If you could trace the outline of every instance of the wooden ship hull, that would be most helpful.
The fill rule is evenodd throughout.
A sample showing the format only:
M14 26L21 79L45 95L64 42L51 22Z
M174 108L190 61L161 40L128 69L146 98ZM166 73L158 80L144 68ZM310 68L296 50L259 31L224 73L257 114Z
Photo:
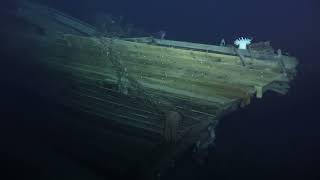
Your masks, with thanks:
M296 74L297 60L293 57L277 54L264 53L260 51L250 50L240 50L230 47L224 47L149 38L130 38L126 39L99 37L94 27L53 9L32 3L21 3L18 10L5 14L18 20L16 24L11 24L2 29L3 40L7 43L11 53L29 57L27 62L20 62L27 70L35 71L43 77L30 79L23 82L16 82L24 85L54 101L76 110L77 113L84 113L89 115L82 119L74 122L76 127L78 123L87 127L86 132L96 134L92 145L104 149L110 149L110 146L121 146L116 150L127 158L133 158L135 162L141 162L142 166L148 168L149 175L157 171L163 171L170 166L170 162L198 141L201 148L206 148L212 141L208 127L215 128L222 116L249 104L252 98L262 98L265 91L274 91L281 94L285 94L289 88L289 84ZM108 136L115 136L117 140L113 143L102 140Z

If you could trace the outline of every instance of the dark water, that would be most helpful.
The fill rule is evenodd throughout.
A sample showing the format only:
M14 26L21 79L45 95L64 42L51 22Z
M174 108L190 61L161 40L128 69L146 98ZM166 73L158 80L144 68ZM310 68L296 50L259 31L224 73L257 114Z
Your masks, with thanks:
M219 1L215 0L181 1L161 0L163 1L142 0L138 2L121 0L100 0L86 1L82 0L56 1L41 1L84 20L88 19L94 13L104 11L124 18L149 32L156 32L165 29L168 39L217 44L222 37L231 43L237 36L248 35L258 41L271 40L273 46L289 52L300 60L299 72L288 95L280 96L270 92L261 100L256 100L248 107L232 114L222 120L218 127L216 152L210 154L207 165L199 166L193 163L188 153L178 162L178 167L167 174L163 179L301 179L320 179L320 148L319 87L320 81L318 47L320 29L319 25L320 5L318 0L285 0L281 1L273 0L265 1L245 0L239 1L231 0ZM77 139L72 139L71 135L65 132L72 131L72 122L64 122L69 117L76 119L77 115L71 112L65 113L60 107L49 102L44 98L14 83L15 79L23 77L23 68L14 63L22 58L1 53L0 78L1 82L0 99L1 110L0 125L0 163L5 167L0 174L4 179L13 179L27 177L34 179L118 179L122 177L133 179L138 175L134 168L124 174L101 169L93 164L77 159L64 148L77 148L76 143ZM93 154L88 150L87 156L93 159L100 159ZM13 1L7 1L8 5Z

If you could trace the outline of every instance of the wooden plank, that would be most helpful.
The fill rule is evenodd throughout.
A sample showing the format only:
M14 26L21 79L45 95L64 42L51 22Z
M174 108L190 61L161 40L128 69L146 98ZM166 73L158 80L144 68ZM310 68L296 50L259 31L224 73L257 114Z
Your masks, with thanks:
M185 66L179 66L182 67L192 65L196 67L205 65L206 66L212 66L220 64L227 67L230 65L242 66L240 61L238 57L236 56L222 54L210 53L198 51L194 51L164 47L154 46L146 44L142 44L130 42L120 41L122 40L116 40L114 45L116 49L122 50L126 50L126 55L129 55L135 59L146 59L145 63L151 63L154 65L164 66L169 63L173 65L183 64ZM261 61L249 58L247 58L246 61L248 68L243 68L245 69L270 71L274 70L277 74L281 69L278 64L278 61Z
M147 107L146 103L142 104L135 102L131 101L128 97L127 100L132 102L126 102L124 98L122 100L119 98L107 95L103 95L103 93L95 92L81 88L76 88L78 89L70 91L72 97L77 97L79 96L86 97L95 101L102 104L117 107L117 111L122 109L123 113L130 113L130 112L135 114L138 116L140 116L149 121L160 121L157 123L161 124L162 118L162 116L151 109L149 108L151 107Z
M96 28L86 23L59 11L56 10L52 8L46 7L48 6L27 2L29 1L22 1L18 3L21 9L20 13L25 16L30 15L36 12L37 13L47 18L52 18L66 26L68 26L85 35L93 36L97 34L97 32Z
M152 124L146 123L143 122L138 119L134 119L134 118L127 115L121 114L117 114L113 112L106 111L104 110L106 109L102 108L96 106L94 109L90 104L85 104L80 101L75 100L69 101L69 103L65 102L64 104L68 106L75 108L75 107L80 110L88 113L93 114L108 120L109 121L113 121L119 124L124 125L130 127L152 132L161 135L163 134L163 130L160 128L156 127Z
M147 37L144 37L140 38L128 38L124 40L126 40L135 42L151 44L164 46L169 47L182 48L190 50L195 50L202 51L210 53L227 55L231 55L237 57L238 57L238 55L236 51L235 52L233 47L227 47L212 45L196 43L189 42L185 42L170 40L158 39ZM264 59L264 62L271 63L275 64L278 60L276 59L276 55L264 57L259 54L259 52L253 51L250 52L247 50L238 49L238 53L245 57L251 58ZM283 59L290 59L290 61L283 62L285 63L287 67L291 66L295 64L294 59L293 57L285 56L283 56Z
M125 40L143 43L146 43L159 45L171 47L180 48L184 48L192 50L210 51L210 52L226 54L232 55L236 55L234 51L231 48L219 46L205 44L193 43L189 42L185 42L170 40L160 39L149 37L143 37L139 38L126 38Z

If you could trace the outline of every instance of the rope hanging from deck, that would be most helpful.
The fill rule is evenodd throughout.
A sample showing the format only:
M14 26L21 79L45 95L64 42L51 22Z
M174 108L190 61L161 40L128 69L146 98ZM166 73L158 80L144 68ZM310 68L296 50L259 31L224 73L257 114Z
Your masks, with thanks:
M118 91L126 95L130 94L129 93L129 88L133 89L134 90L139 94L143 96L147 103L153 107L156 112L160 115L163 120L165 119L165 116L162 110L158 107L156 98L146 91L145 89L136 79L129 75L128 70L121 62L121 61L118 55L117 57L117 52L114 51L112 47L113 47L113 39L111 38L99 38L103 48L102 53L107 55L108 59L109 59L116 70L117 74L118 84Z
M108 59L109 59L116 70L117 74L118 83L118 89L120 93L127 95L129 94L129 89L132 89L139 94L143 96L146 101L157 113L160 117L163 122L163 129L164 127L163 135L166 141L174 143L177 139L178 131L178 126L182 118L182 116L177 112L171 110L165 109L160 108L158 104L159 100L150 93L133 77L129 75L128 70L122 63L118 53L113 50L113 43L114 39L110 38L111 39L105 38L99 38L103 48L102 51L103 54L107 54Z

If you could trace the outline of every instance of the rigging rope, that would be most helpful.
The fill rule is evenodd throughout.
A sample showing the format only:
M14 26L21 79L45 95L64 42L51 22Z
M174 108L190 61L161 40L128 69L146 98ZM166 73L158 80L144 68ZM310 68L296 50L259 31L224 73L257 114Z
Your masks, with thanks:
M136 79L129 75L128 70L121 62L120 59L114 51L113 48L114 38L99 38L103 48L102 51L103 54L107 55L108 59L109 59L116 70L117 74L118 84L118 90L122 93L126 95L128 95L128 88L130 87L134 90L139 94L143 95L144 98L151 106L157 113L161 117L161 121L165 119L165 116L162 110L158 107L156 98L154 97L149 93L143 87Z

